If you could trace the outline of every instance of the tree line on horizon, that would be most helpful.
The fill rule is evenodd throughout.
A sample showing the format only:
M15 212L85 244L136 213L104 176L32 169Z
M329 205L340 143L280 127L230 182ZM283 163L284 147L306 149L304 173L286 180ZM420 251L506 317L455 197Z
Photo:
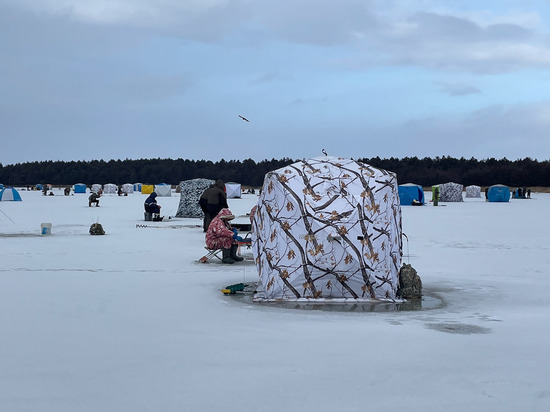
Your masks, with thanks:
M281 168L297 161L289 158L255 161L249 158L243 161L235 160L222 160L215 162L205 160L165 159L158 158L133 160L51 161L30 162L4 166L0 162L0 184L16 186L26 186L39 184L68 185L83 183L87 185L113 183L119 185L126 183L140 183L151 184L166 183L175 185L182 181L198 178L222 179L226 182L237 182L245 186L261 187L266 173ZM509 186L550 186L550 160L540 161L529 158L514 160L492 158L480 160L445 156L432 158L407 157L383 159L379 157L356 159L361 162L396 173L399 184L413 183L425 186L449 182L454 182L466 185L489 186L495 184L503 184Z

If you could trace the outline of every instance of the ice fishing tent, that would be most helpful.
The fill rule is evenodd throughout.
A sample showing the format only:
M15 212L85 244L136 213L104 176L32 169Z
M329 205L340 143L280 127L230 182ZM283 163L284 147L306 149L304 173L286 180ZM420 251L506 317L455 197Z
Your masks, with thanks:
M154 189L154 186L152 185L143 184L141 187L141 193L144 194L149 194L153 193Z
M86 193L86 185L82 183L76 183L78 184L74 184L74 193Z
M488 188L487 197L488 202L509 202L510 198L510 191L508 187L504 185L499 184L497 185L493 185Z
M214 180L201 178L197 178L180 182L179 186L180 190L180 200L177 212L175 217L190 218L203 218L204 215L198 203L203 192L215 183Z
M91 192L94 193L98 193L100 189L101 191L102 189L102 185L100 184L93 184L91 188Z
M468 198L480 198L481 196L481 187L479 186L474 185L470 185L465 188L465 197Z
M424 204L424 192L422 186L416 184L410 183L405 184L398 186L398 192L401 205L412 205L414 200L420 204Z
M103 190L104 194L115 194L118 192L118 188L117 185L110 183L108 183L103 186Z
M260 279L261 292L256 295L256 299L295 299L304 298L327 299L339 298L362 299L395 298L398 285L398 275L401 264L402 246L401 210L399 202L396 174L349 159L323 156L298 162L271 172L266 175L253 219L253 236L252 247Z
M121 190L123 193L130 194L134 192L134 185L130 183L127 183L122 185Z
M38 190L43 190L43 185L41 184L36 184L35 188Z
M441 184L439 186L439 194L440 196L439 201L444 202L462 202L463 200L462 193L463 189L463 185L451 182L447 183Z
M15 188L11 187L4 187L0 192L0 201L22 201L21 197L17 190Z
M226 182L225 185L227 196L228 199L233 198L241 198L242 196L241 185L240 183L230 182Z
M157 192L157 196L162 197L171 197L171 185L164 183L160 183L162 184L156 184L154 190L156 194Z
M134 191L137 192L141 192L142 184L143 183L134 183L133 186Z

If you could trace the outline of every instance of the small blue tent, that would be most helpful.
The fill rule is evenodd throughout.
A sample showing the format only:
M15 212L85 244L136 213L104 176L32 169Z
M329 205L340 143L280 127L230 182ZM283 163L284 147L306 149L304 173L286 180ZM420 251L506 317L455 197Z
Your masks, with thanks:
M6 187L0 191L0 201L20 201L22 200L20 195L15 188L11 187Z
M134 183L133 186L134 191L137 192L141 192L142 187L142 183Z
M86 193L86 185L82 183L78 183L74 185L74 193Z
M488 188L487 198L489 202L509 202L510 198L510 191L508 187L504 185L494 185Z
M414 201L424 205L424 192L422 186L411 183L407 183L409 184L398 185L398 193L401 205L412 205Z

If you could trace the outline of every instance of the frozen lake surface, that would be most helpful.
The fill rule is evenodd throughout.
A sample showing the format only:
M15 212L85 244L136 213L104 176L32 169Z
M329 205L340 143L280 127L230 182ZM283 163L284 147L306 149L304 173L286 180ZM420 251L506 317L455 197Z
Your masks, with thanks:
M111 411L367 411L371 410L466 411L550 411L550 361L547 354L550 336L550 234L550 194L533 193L531 199L489 204L483 198L423 207L403 207L404 263L411 263L423 280L425 298L420 306L398 307L378 303L361 307L314 307L253 303L244 296L224 296L219 289L234 283L258 281L250 251L244 250L245 262L229 265L197 262L205 253L200 219L173 219L168 222L143 222L143 195L103 195L100 208L88 207L87 195L63 196L63 190L54 190L55 196L42 196L40 192L20 191L23 202L0 202L0 245L3 265L0 270L0 411L106 412ZM258 196L245 194L242 199L229 199L229 207L243 224ZM166 216L176 214L180 195L158 199ZM89 226L99 220L107 235L89 236ZM41 223L52 223L52 236L40 236Z

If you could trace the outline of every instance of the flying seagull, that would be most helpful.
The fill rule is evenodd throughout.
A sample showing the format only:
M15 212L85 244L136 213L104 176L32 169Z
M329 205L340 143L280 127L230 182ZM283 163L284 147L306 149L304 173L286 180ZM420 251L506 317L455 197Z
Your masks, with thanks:
M326 156L328 156L327 151L326 153L325 149L322 149L322 153Z
M246 118L240 115L238 115L238 117L247 122L248 122L250 121Z

